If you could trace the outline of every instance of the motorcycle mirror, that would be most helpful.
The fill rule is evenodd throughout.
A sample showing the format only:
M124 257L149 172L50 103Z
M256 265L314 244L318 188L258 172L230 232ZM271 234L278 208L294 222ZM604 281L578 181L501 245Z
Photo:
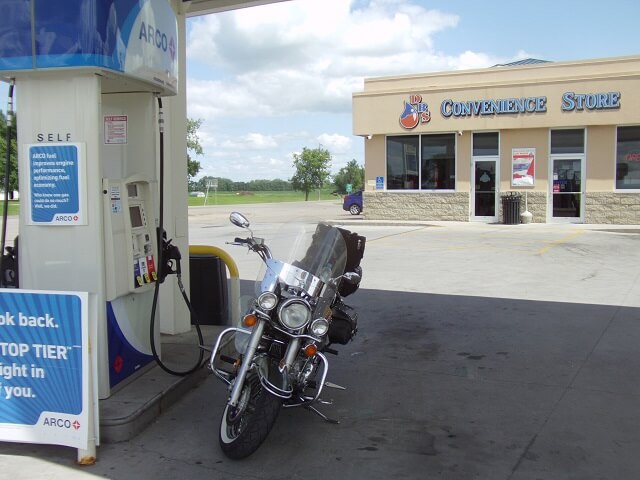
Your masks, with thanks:
M358 274L354 272L347 272L341 277L344 279L349 283L352 284L359 284L361 280L361 276Z
M250 225L249 221L245 216L238 212L232 212L229 217L231 223L241 228L245 228L248 229Z

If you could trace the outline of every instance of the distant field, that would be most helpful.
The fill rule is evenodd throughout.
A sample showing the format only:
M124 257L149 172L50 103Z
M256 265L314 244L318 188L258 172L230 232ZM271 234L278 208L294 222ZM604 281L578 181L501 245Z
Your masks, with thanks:
M284 192L279 191L277 192L219 192L215 195L212 191L206 199L206 205L230 205L237 204L270 203L304 201L304 193L289 191ZM319 192L312 192L309 196L309 201L319 200L333 200L340 201L341 196L332 195L330 190ZM188 206L205 206L205 197L190 197L188 199ZM19 215L19 201L9 201L8 210L8 215ZM0 201L0 216L4 208L4 202Z
M8 215L18 215L19 213L19 201L15 200L16 201L9 201L8 206ZM0 215L2 215L4 211L4 201L0 199Z
M305 201L304 193L291 191L255 192L219 192L216 194L210 191L207 199L206 197L206 205L227 205L240 204L263 203L273 203L284 202ZM331 191L321 191L319 196L317 191L309 193L309 201L318 200L338 200L342 197L331 194ZM205 197L195 197L189 196L189 206L201 206L205 205Z

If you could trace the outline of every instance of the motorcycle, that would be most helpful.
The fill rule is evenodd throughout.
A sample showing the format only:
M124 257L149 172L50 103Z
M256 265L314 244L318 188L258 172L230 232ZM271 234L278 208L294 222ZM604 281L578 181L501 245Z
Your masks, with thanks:
M255 292L239 325L222 330L216 342L209 361L210 370L228 386L229 396L220 420L219 443L224 454L233 459L241 459L253 453L267 437L282 408L303 407L315 413L328 422L339 423L320 412L315 405L332 403L320 398L325 387L345 390L345 388L327 381L329 363L325 354L337 354L333 344L347 344L357 332L357 313L341 300L358 289L362 272L360 266L366 239L354 233L323 223L305 224L295 239L290 237L283 239L290 251L289 255L275 257L265 240L254 236L247 218L236 211L230 214L231 223L250 232L247 238L237 238L230 244L245 246L262 259Z

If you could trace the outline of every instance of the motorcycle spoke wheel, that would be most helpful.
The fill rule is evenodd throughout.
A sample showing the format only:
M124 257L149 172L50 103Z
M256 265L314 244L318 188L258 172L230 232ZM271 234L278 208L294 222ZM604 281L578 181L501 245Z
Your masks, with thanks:
M227 405L224 410L220 424L219 437L219 442L222 450L229 458L236 459L244 458L254 452L266 438L274 424L281 406L281 400L265 391L262 387L256 373L248 374L237 408L233 409Z
M244 388L238 403L238 407L234 408L226 407L224 414L226 418L226 438L230 441L232 441L240 436L246 425L248 419L255 413L255 403L257 395L257 389L253 385L246 384ZM221 431L221 436L225 433Z

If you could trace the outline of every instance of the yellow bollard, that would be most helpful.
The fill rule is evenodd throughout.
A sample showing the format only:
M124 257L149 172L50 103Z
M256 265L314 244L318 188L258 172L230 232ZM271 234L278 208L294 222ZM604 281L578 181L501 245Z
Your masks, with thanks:
M225 264L229 272L230 310L230 314L231 318L229 324L233 324L239 319L239 305L240 293L239 272L236 263L228 253L218 247L203 245L189 245L189 255L214 255L220 258Z

